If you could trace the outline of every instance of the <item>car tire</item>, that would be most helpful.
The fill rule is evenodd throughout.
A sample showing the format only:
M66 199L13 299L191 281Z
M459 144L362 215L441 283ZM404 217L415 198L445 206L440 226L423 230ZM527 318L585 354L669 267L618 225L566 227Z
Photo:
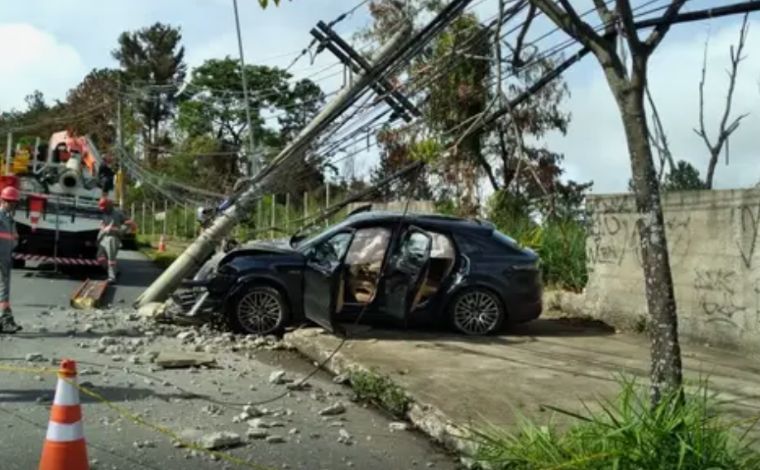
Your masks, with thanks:
M487 289L481 288L468 288L455 296L448 309L448 316L450 324L457 332L470 336L483 336L498 333L502 328L506 319L506 313L502 302L495 293Z
M227 314L228 320L231 328L238 333L262 336L281 333L288 324L290 316L289 306L280 290L273 287L260 285L242 289L230 304Z

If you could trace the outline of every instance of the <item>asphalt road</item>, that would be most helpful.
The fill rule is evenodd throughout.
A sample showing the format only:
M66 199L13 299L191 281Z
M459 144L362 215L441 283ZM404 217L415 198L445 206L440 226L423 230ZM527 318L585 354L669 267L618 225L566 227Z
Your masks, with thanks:
M313 377L307 390L288 392L284 385L269 383L272 371L284 370L286 378L298 379L310 371L312 366L288 351L235 352L233 347L205 347L218 363L219 368L163 370L142 359L148 352L189 350L178 338L157 335L158 330L119 310L112 312L79 312L66 309L71 293L81 280L49 276L30 268L13 272L12 301L17 319L26 329L17 336L0 336L0 367L54 367L60 357L71 357L79 362L80 382L106 397L120 412L93 398L82 396L85 433L93 469L156 469L167 470L241 468L337 469L342 468L374 469L457 468L455 462L414 431L390 431L391 418L349 400L349 389L333 383L330 377L320 373ZM55 375L0 370L0 467L4 470L27 470L38 465L56 379ZM173 446L173 438L143 425L134 424L123 412L138 414L144 420L178 434L193 428L204 435L217 431L235 432L243 436L244 444L224 452L252 464L234 463ZM114 306L127 307L159 272L136 252L122 252L122 282L109 293ZM266 423L279 425L266 431L283 438L279 444L245 438L248 424L232 422L245 403L264 401L285 394L282 398L262 406ZM97 350L104 334L119 342L141 344L134 352L140 363L132 364L133 357ZM345 404L346 412L336 416L321 416L318 411L337 402ZM24 358L31 353L40 353L45 362L27 362Z

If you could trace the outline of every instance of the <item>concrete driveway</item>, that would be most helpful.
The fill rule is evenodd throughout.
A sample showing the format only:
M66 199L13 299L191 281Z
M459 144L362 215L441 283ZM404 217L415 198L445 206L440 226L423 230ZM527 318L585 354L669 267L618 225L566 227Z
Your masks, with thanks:
M410 413L410 418L430 435L453 447L462 448L455 438L458 427L494 425L514 429L521 415L546 424L551 414L546 409L546 405L574 411L583 411L582 402L591 403L601 397L613 398L619 390L617 381L621 373L637 376L646 384L649 372L649 341L643 334L619 333L600 323L560 318L545 318L515 328L505 336L473 338L436 333L363 329L349 332L349 340L328 363L334 373L345 373L352 369L370 369L387 376L407 391L418 405ZM760 369L755 356L685 343L683 347L684 368L688 379L709 378L712 389L720 394L723 407L733 414L745 418L760 415ZM301 329L287 335L286 340L312 359L326 359L339 343L339 339L316 329Z

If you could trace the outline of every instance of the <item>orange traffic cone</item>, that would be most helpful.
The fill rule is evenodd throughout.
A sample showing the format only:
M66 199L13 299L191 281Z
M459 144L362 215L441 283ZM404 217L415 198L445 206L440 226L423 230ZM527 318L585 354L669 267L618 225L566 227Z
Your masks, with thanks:
M89 464L83 430L82 415L78 390L74 384L77 375L75 361L63 359L58 374L58 381L53 404L51 408L51 416L38 470L89 470Z
M162 236L161 234L158 246L158 252L165 252L166 250L165 238L163 234Z

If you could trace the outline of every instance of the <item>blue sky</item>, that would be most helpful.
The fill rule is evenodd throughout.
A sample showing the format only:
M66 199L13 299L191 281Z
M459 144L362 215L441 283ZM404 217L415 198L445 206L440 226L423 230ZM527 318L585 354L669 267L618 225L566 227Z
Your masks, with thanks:
M0 109L23 106L23 96L38 88L49 98L61 98L93 67L116 66L110 54L121 31L136 29L159 20L181 26L190 66L198 65L207 58L237 55L232 0L0 0L0 56L3 66L0 76ZM704 145L692 130L698 118L698 85L705 39L709 35L707 90L707 119L709 131L716 128L726 86L725 68L728 64L728 48L737 39L740 17L675 26L651 61L650 83L676 158L692 161L704 174L707 156ZM572 94L563 105L573 116L568 135L548 135L546 143L566 155L567 177L579 180L595 180L595 192L624 192L630 172L620 119L605 80L594 58L590 57L565 75ZM358 0L296 0L262 11L255 0L239 0L247 61L285 66L293 59L292 53L301 49L310 41L309 29L319 20L328 21L357 4ZM760 182L755 136L760 128L760 117L755 115L760 99L760 16L759 12L751 21L750 32L736 92L735 111L752 113L744 122L731 142L731 166L718 165L716 181L719 188L742 187ZM370 21L365 6L335 28L346 37ZM308 76L335 61L324 52L313 65L305 58L294 67L298 75ZM495 13L496 0L481 0L473 2L482 19ZM320 74L321 84L328 92L340 86L341 76L326 78L331 72ZM687 10L728 3L716 0L690 0ZM549 46L565 38L555 33L540 44ZM356 170L369 168L375 155L368 155ZM590 0L572 1L581 12L591 4ZM535 35L549 27L544 21L539 21Z

